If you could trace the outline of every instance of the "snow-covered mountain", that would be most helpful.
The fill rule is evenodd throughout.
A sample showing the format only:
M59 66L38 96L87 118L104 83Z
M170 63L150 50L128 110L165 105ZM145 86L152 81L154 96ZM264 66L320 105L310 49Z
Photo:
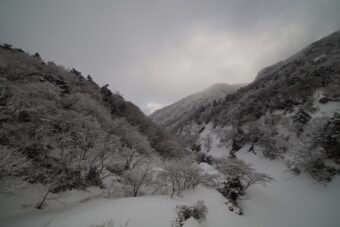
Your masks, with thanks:
M340 32L336 32L313 43L288 59L268 67L260 71L255 81L220 100L213 105L207 103L201 108L195 110L184 120L169 110L162 119L154 122L164 124L169 128L174 128L177 134L188 138L188 146L192 146L193 138L197 139L207 125L211 124L221 143L232 155L244 146L250 144L250 151L261 150L265 157L272 159L284 159L289 169L297 173L306 172L318 181L330 181L337 171L340 161ZM202 143L205 138L201 138L197 143ZM169 117L173 121L165 121L166 117Z
M160 128L144 115L140 109L132 103L127 101L118 93L111 92L107 85L101 87L96 84L90 76L85 77L76 69L68 70L51 62L44 62L38 54L32 56L19 49L12 48L9 44L0 45L0 193L13 186L5 179L19 176L23 178L24 182L49 185L51 192L62 192L73 189L85 189L90 186L103 186L103 182L100 176L116 171L127 170L133 159L142 157L149 159L162 156L166 158L180 156L186 154L181 144L172 136ZM124 157L128 160L124 165ZM3 186L2 182L9 183Z
M214 84L206 89L186 97L170 105L156 111L149 116L155 123L172 131L179 127L180 127L181 123L185 123L199 108L208 104L213 105L217 105L218 102L227 95L232 93L242 86L241 84L229 85L230 84L217 83L219 84Z
M107 86L99 87L89 75L86 79L75 69L67 70L51 62L45 63L38 54L32 56L8 45L0 45L0 226L116 226L147 227L172 226L205 226L209 227L229 225L238 227L265 226L335 227L340 221L338 213L340 202L340 50L340 32L336 32L312 44L295 55L261 71L254 82L246 86L218 84L156 112L151 117L154 121L181 136L182 141L163 130L149 119L132 103L125 101L119 93L112 93Z

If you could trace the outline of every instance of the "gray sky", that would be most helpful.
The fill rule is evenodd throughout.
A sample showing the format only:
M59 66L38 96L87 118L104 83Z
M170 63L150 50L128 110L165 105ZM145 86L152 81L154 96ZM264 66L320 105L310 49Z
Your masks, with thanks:
M159 107L177 100L207 87L214 83L238 83L251 82L260 69L287 57L314 41L340 28L340 0L246 0L170 0L166 1L158 0L112 1L96 0L91 1L83 0L0 0L0 42L10 43L31 53L39 52L44 60L52 61L67 67L74 67L85 75L90 74L101 85L108 83L112 90L119 90L127 100L131 100L143 109Z

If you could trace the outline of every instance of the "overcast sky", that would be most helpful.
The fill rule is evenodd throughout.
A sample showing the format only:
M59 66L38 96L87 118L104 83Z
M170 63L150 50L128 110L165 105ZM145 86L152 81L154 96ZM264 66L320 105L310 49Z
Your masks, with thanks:
M207 87L214 83L240 83L251 82L261 68L288 57L310 43L340 28L340 0L246 0L167 0L104 1L68 0L60 1L50 0L0 0L0 42L6 42L31 53L39 52L43 59L68 67L74 67L85 75L90 74L101 85L108 83L112 90L119 90L127 100L132 101L144 110L168 104Z

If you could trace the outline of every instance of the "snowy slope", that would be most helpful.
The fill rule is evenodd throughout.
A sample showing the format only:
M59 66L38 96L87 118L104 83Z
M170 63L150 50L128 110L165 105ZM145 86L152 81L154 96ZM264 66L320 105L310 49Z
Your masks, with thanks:
M190 117L192 113L200 107L209 103L211 103L215 100L217 101L222 98L229 94L234 92L243 85L237 84L233 85L225 84L219 83L221 84L215 84L200 92L193 94L178 101L172 104L154 112L154 113L149 116L156 124L163 126L171 130L178 126L181 122Z
M269 174L277 180L266 187L255 185L248 190L248 199L241 201L240 204L245 214L243 217L229 211L224 204L225 200L216 190L200 186L193 191L186 192L182 198L171 198L167 196L149 196L133 198L111 199L95 199L67 207L51 210L26 212L21 214L4 216L0 217L0 226L13 227L21 227L40 226L49 221L51 226L82 227L112 219L118 227L128 221L128 227L170 227L175 217L175 207L179 204L193 205L198 200L204 200L208 209L207 220L198 224L202 226L209 227L221 227L225 226L236 227L285 227L289 226L310 227L337 227L340 220L338 213L340 206L340 177L336 178L325 187L318 184L314 184L305 176L293 176L286 172L284 164L279 161L271 161L263 157L247 152L247 146L237 153L237 157L247 162L252 163L257 171ZM225 154L225 148L220 148L215 144L212 154L219 156ZM199 226L191 220L187 225Z

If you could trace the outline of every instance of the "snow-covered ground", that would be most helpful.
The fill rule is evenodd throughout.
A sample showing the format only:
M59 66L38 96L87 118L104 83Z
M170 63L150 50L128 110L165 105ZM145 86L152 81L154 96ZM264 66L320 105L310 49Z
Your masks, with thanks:
M243 216L230 212L225 204L225 199L216 190L199 185L195 190L186 192L182 198L172 198L158 195L133 198L110 199L100 198L95 198L88 201L54 209L41 211L37 210L14 214L0 216L0 226L13 227L39 227L49 222L48 226L85 227L95 223L100 223L107 220L113 220L117 227L128 222L128 227L170 227L175 217L175 207L179 204L193 205L198 200L204 200L208 210L206 221L199 225L203 227L222 227L226 226L237 227L338 227L340 222L340 178L337 177L325 187L319 184L313 184L312 180L306 176L293 176L286 172L283 162L270 160L262 158L260 154L256 155L248 151L248 146L235 154L248 163L252 163L254 168L259 172L263 172L272 176L277 181L270 183L267 187L256 185L250 187L248 193L248 199L242 200L240 204L244 212ZM226 153L225 148L219 147L214 143L211 154L220 157ZM201 168L210 173L214 173L214 168L201 163ZM185 226L198 226L192 219Z

